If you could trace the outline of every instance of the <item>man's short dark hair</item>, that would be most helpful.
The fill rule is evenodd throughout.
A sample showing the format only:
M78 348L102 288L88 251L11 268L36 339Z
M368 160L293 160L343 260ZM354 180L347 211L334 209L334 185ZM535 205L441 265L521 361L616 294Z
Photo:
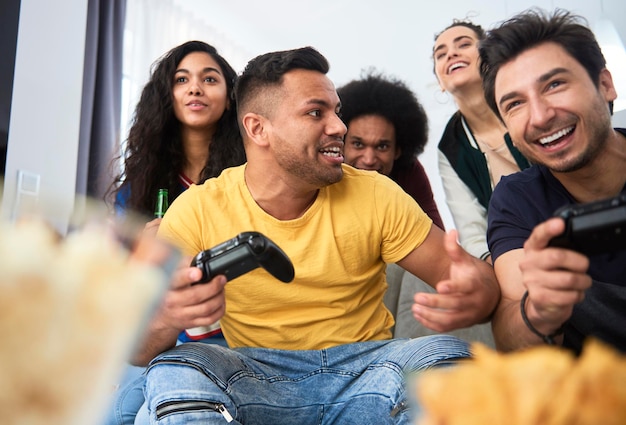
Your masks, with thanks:
M386 76L371 69L359 80L354 80L340 87L337 91L342 103L341 116L347 127L353 119L366 115L377 115L385 118L393 124L395 131L397 148L401 149L401 155L394 163L394 170L412 166L416 156L422 153L428 139L428 122L426 113L414 94L403 81Z
M562 9L557 9L550 15L538 9L533 8L525 11L504 22L498 27L488 31L486 37L479 43L480 65L480 73L482 78L486 101L492 110L501 118L495 97L495 81L497 73L501 67L525 51L546 42L552 42L559 45L585 68L592 81L598 86L600 73L606 66L606 61L592 31L587 27L585 19Z
M326 58L314 48L308 47L267 53L254 58L249 62L237 81L235 88L235 97L239 110L244 112L249 109L250 101L254 99L267 88L280 86L284 75L288 72L295 69L301 69L317 71L323 74L327 74L329 70L329 64Z

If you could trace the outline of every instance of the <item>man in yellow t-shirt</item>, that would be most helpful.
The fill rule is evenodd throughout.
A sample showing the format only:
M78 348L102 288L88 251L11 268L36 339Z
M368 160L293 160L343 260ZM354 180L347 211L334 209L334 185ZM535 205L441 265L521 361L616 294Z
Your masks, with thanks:
M255 270L228 283L226 288L227 310L221 322L229 347L261 347L281 349L319 349L359 341L389 339L393 318L381 302L385 289L385 264L400 261L427 237L432 222L409 196L397 190L395 183L374 173L361 171L344 165L342 181L321 188L311 206L299 217L287 220L278 220L263 211L251 196L244 181L245 165L225 170L220 177L189 189L169 211L159 230L161 235L180 247L186 255L194 255L248 229L259 231L278 244L288 255L294 265L295 279L289 284L284 284L261 268ZM361 203L355 204L354 199L363 199ZM370 203L364 200L372 194ZM211 210L222 214L209 214Z
M435 330L446 331L488 320L500 296L491 266L470 256L457 244L455 231L446 236L402 189L384 175L354 169L342 163L343 138L347 129L339 117L340 103L333 84L326 75L329 63L311 47L261 55L250 62L236 85L238 116L248 160L245 165L225 170L220 176L188 189L169 207L158 233L190 257L247 230L261 232L278 244L294 263L295 277L290 284L281 283L260 267L226 284L225 276L215 276L208 284L191 285L202 277L199 268L187 267L179 269L135 359L140 365L150 361L145 389L151 420L172 424L232 422L242 424L409 423L414 419L408 406L404 374L469 356L467 343L453 337L440 335L410 340L390 340L393 318L384 306L385 263L396 263L435 287L438 294L416 294L413 311L416 320ZM187 343L174 348L176 333L186 328L210 325L219 319L230 349L199 343Z

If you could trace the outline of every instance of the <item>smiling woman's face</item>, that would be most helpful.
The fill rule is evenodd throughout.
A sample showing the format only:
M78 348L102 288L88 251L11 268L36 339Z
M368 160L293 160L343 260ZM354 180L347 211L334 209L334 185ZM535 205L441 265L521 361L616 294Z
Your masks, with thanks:
M200 129L213 128L221 117L228 105L226 80L220 67L208 53L199 51L190 53L182 59L178 66L174 76L172 93L174 114L184 127Z
M478 38L475 32L471 29L465 26L454 26L444 31L437 38L433 50L434 69L441 88L452 93L457 89L469 83L481 83L478 67L479 58L478 49Z

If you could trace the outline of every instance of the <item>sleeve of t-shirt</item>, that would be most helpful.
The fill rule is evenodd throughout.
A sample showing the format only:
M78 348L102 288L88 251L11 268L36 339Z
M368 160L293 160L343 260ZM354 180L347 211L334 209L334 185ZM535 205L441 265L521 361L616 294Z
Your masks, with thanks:
M527 197L528 192L523 190L522 185L515 185L509 184L504 177L494 190L490 202L488 213L488 222L487 239L493 262L501 255L512 250L522 248L524 243L531 233L534 226L532 200Z
M383 260L387 263L394 263L402 259L421 244L427 237L433 222L412 197L390 179L380 178L376 184L375 189L376 208L382 231L382 243L381 252Z
M195 256L203 249L200 237L201 233L199 225L193 205L194 195L194 188L192 187L181 194L174 200L166 212L159 226L157 236L181 250L184 255L188 255Z

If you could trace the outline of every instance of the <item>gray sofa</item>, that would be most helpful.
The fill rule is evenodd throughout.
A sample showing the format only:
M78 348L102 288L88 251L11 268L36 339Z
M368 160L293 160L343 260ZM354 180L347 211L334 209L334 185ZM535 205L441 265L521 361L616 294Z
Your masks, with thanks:
M393 314L396 322L393 331L394 337L401 338L413 338L426 335L436 334L437 332L426 328L413 318L411 310L413 295L417 292L435 292L434 289L417 277L394 264L387 265L387 279L389 287L384 300L387 307ZM470 342L480 342L492 348L495 348L491 327L489 323L485 323L467 328L457 330L447 333L456 336Z

